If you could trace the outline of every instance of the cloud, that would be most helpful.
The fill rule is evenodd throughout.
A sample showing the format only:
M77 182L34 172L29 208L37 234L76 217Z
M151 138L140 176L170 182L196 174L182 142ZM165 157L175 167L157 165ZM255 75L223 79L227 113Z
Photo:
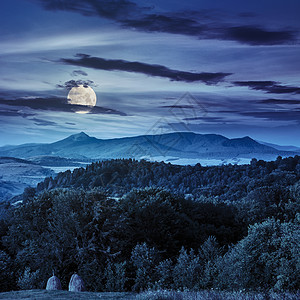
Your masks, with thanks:
M122 22L122 26L149 32L163 32L175 34L180 34L199 37L199 38L207 36L207 26L201 24L197 21L191 18L180 17L175 14L161 15L163 14L150 14L138 19L126 20Z
M8 100L0 99L0 105L5 105L17 107L26 107L35 110L57 111L64 112L70 112L79 111L83 109L81 105L68 104L67 99L63 98L57 98L51 97L53 98L38 98L24 99L20 98L15 100ZM114 114L124 116L127 115L123 112L108 108L96 106L89 111L89 114Z
M223 80L227 76L231 75L231 73L224 73L220 72L216 73L206 73L208 72L195 73L170 69L164 66L160 65L156 65L139 62L134 62L122 60L111 60L98 57L92 57L88 55L84 54L76 54L77 59L68 59L64 58L60 59L60 62L67 64L102 70L111 71L124 71L128 72L141 73L145 75L156 77L168 78L172 81L193 82L203 82L207 84L215 84Z
M122 20L131 16L139 13L143 11L147 7L140 7L135 3L130 1L124 0L88 0L84 1L80 0L36 0L34 1L39 2L48 10L61 10L77 12L83 15L88 16L93 16L97 15L105 18L117 20Z
M286 86L282 85L278 82L272 81L236 81L232 83L237 86L243 86L248 87L253 90L259 90L267 92L267 93L282 94L290 93L295 94L300 94L300 88L298 87L290 86Z
M33 118L29 120L35 121L34 122L34 124L40 126L53 126L57 125L57 123L50 121L39 119L37 118Z
M288 31L284 30L280 31L270 31L263 29L259 27L251 26L238 26L225 29L223 38L226 39L237 41L241 43L252 45L275 45L293 43L296 39L296 33L292 31Z
M60 88L64 88L68 90L72 89L74 87L78 87L79 85L83 85L85 87L91 86L95 86L94 82L90 80L70 80L62 84L57 84L56 87Z
M85 72L81 70L74 70L71 75L75 77L77 76L81 76L79 75L83 76L87 76L89 75Z
M217 122L215 123L225 122L225 119L222 117L191 117L187 118L184 118L181 120L186 121L202 121L210 123L213 123ZM232 122L234 122L234 120L229 120Z
M34 0L41 3L46 10L60 10L77 12L85 16L98 16L104 18L113 20L123 27L148 32L161 32L175 34L181 34L190 36L194 36L200 39L208 39L231 40L250 45L269 45L288 44L296 41L297 32L290 30L279 30L273 31L267 30L258 26L249 25L235 26L227 22L223 22L218 19L215 11L186 11L167 13L159 13L155 11L154 7L145 7L139 6L134 2L127 0L116 0L112 1L102 0L89 0L85 1L77 0ZM254 15L244 14L245 18Z
M195 18L193 12L190 12L190 16L184 17L180 17L176 14L163 15L159 14L151 14L135 20L126 20L122 22L123 26L141 30L148 32L164 32L176 34L181 34L190 36L194 36L200 39L209 39L230 40L249 45L272 45L289 44L296 41L296 32L291 30L286 30L270 31L257 26L231 26L216 20L215 24L206 21L199 23L199 17Z
M283 104L294 105L298 105L300 104L300 100L291 100L275 99L266 99L258 101L259 103L270 104Z
M172 108L187 109L193 109L197 107L194 105L178 105L174 104L176 105L168 105L160 106L160 108Z
M296 121L300 124L300 110L278 110L274 111L266 111L246 112L240 112L241 115L254 117L257 118L261 118L276 121Z
M22 111L18 110L0 110L0 116L8 117L10 116L14 117L16 116L20 116L24 118L31 117L29 116L34 116L35 114L30 113L26 113Z

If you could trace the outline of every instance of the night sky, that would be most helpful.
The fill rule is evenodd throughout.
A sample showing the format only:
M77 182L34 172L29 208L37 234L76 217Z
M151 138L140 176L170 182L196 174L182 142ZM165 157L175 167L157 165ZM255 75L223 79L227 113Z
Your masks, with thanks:
M82 131L98 138L111 138L178 131L191 131L199 133L217 133L231 138L249 136L257 140L279 144L300 146L300 0L254 0L250 1L230 0L160 0L154 1L110 0L2 0L0 15L0 145L39 142L52 142ZM70 89L81 84L91 86L97 94L97 105L88 114L78 114L66 100Z

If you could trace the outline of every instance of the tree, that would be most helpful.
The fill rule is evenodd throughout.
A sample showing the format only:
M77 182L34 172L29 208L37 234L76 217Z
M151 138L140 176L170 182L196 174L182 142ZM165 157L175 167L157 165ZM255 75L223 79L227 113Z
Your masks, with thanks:
M173 273L174 287L181 290L193 290L199 288L199 280L201 276L202 270L201 264L199 256L195 254L193 248L189 252L183 248L182 248L176 263L174 267Z
M199 250L199 256L203 265L203 273L201 277L200 281L202 288L212 288L214 284L214 281L216 277L218 272L217 267L217 262L220 258L223 250L219 245L215 237L214 236L210 236L201 246Z
M169 288L173 287L173 271L174 267L172 262L171 259L167 259L162 261L156 266L154 271L156 276L156 280L155 283L154 288L159 289L171 289Z
M141 291L151 287L154 282L154 273L153 271L159 262L160 258L158 253L156 249L148 247L146 243L141 244L137 244L135 248L132 251L131 257L131 261L136 270L136 276L134 285L133 290L137 291Z
M109 292L121 292L125 291L125 285L128 279L126 275L126 262L116 263L114 263L110 261L108 261L106 265L105 272L104 271L105 285L105 290Z
M5 251L0 250L0 291L2 292L11 290L14 286L13 283L14 279L13 272L13 268L12 270L13 264L11 258Z
M26 267L24 271L18 279L18 280L17 284L19 288L23 290L40 289L44 288L44 283L40 281L39 276L39 270L35 271L31 271L29 267Z
M9 227L8 233L3 239L4 246L8 249L8 253L14 257L14 262L16 269L22 270L25 274L20 274L21 278L29 277L33 271L38 271L37 275L40 282L46 282L53 269L55 270L61 280L62 286L66 287L73 272L81 270L83 274L83 278L87 283L87 287L92 289L99 289L99 280L95 275L96 269L102 269L108 256L100 251L104 247L103 243L102 232L98 229L101 224L97 224L100 220L95 217L101 208L101 201L105 201L106 197L104 195L93 192L58 190L52 191L43 193L36 198L30 199L25 203L14 210L14 216ZM106 218L105 214L102 218Z
M270 219L260 224L256 224L249 227L248 235L232 248L225 255L219 265L219 269L220 273L218 279L219 287L224 288L268 289L287 290L297 289L300 283L300 264L299 259L300 229L299 224L291 223L283 223Z

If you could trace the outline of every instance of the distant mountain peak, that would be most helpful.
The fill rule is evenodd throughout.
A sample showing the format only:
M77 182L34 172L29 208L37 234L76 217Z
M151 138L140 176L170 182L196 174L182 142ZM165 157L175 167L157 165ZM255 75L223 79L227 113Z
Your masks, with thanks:
M248 136L246 136L239 139L242 141L244 141L249 142L255 144L259 144L259 143L250 137Z
M69 139L71 139L75 141L85 140L90 138L90 136L83 132L79 132L81 133L71 135L70 137L69 135Z
M252 138L248 136L244 136L242 139L246 140L250 140L253 141L253 139Z
M74 135L78 136L87 137L91 137L84 132L82 131L79 133Z

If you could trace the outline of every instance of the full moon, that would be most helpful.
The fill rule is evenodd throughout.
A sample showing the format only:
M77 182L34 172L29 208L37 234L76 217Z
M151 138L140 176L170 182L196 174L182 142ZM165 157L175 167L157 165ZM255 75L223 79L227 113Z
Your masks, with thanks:
M75 112L78 113L87 113L96 105L97 99L96 95L94 91L91 87L87 86L79 85L78 87L74 87L69 91L67 99L69 104L77 105L79 106L80 105L84 107L80 108L76 108Z

